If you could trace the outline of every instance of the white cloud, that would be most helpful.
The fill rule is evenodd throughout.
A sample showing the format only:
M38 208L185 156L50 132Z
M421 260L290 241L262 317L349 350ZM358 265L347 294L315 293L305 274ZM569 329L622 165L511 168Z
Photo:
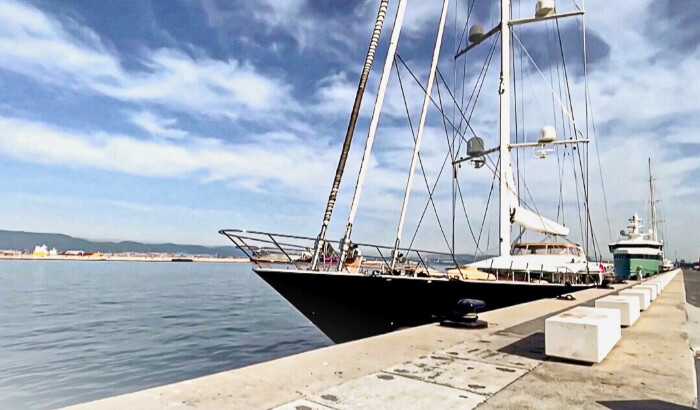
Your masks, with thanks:
M333 72L308 91L316 103L307 111L301 111L292 95L293 87L280 78L262 74L259 68L240 60L214 60L199 52L197 58L176 49L144 50L142 60L147 69L139 72L124 69L115 53L90 29L73 30L35 8L15 1L0 0L0 67L52 85L66 85L139 105L129 119L157 138L143 140L126 135L75 131L13 117L0 118L0 152L26 161L103 170L145 176L219 181L252 191L281 190L300 202L325 199L337 159L340 130L331 139L317 130L327 128L328 118L347 119L355 92L359 60L345 73ZM645 37L644 26L631 24L645 20L650 0L619 0L614 14L606 6L589 7L587 24L610 44L610 60L589 75L597 125L607 124L610 135L600 135L599 144L614 233L646 198L646 158L654 157L658 183L665 195L663 205L672 242L689 252L690 242L698 242L696 207L676 199L682 196L698 198L697 187L686 184L687 178L698 172L698 152L678 152L676 142L697 145L696 123L680 121L665 135L658 135L657 121L700 111L700 85L692 80L700 63L700 55L687 53L680 62L649 62L660 50ZM406 114L394 72L383 118L359 216L371 222L365 227L355 226L360 238L392 241L412 145L407 126L397 121ZM358 6L367 16L353 15L352 27L335 28L338 23L304 15L304 0L265 1L255 18L273 28L281 28L294 37L302 54L310 37L323 45L341 42L349 47L360 47L363 56L376 10L373 2ZM196 131L185 130L172 111L230 119L265 119L272 132L243 136L236 145L195 137ZM558 193L555 160L534 162L526 151L528 184L544 215L553 216ZM490 146L496 141L497 69L492 68L471 124ZM530 134L550 118L551 96L536 73L525 78L525 112ZM431 185L446 153L443 128L432 107L422 152ZM472 219L480 221L492 175L485 169L478 171L459 171ZM406 20L406 39L429 32L432 42L434 22L438 20L439 4L432 2L411 2ZM601 242L606 242L606 225L594 151L591 146L591 196L594 222ZM358 128L338 206L349 201L366 129ZM403 77L415 126L423 93L406 73ZM425 200L422 176L416 175L410 216L414 224ZM378 55L363 104L365 119L371 108L383 56ZM201 0L213 24L223 24L236 14L214 8L215 1ZM449 165L437 205L444 219L450 220L451 203L443 197L449 190ZM435 228L420 242L428 248L443 241ZM576 236L576 207L566 207L567 221ZM572 79L575 103L583 100L581 79ZM317 134L320 141L305 143L296 133ZM564 186L567 201L577 196L571 181ZM486 222L494 244L495 216L492 212ZM390 9L383 36L388 36L393 13ZM576 113L581 129L584 114L579 108ZM342 61L342 52L327 58ZM168 117L159 117L155 112L168 112ZM400 47L411 47L411 41L404 41ZM416 70L423 83L427 75ZM442 61L451 59L446 49ZM443 103L449 99L443 88ZM340 227L345 222L335 217ZM358 37L346 36L357 31Z
M12 71L16 71L29 76L57 83L65 81L81 82L77 75L87 74L92 78L113 79L119 75L120 71L118 60L97 40L97 36L90 32L83 32L81 38L69 33L58 22L37 9L15 1L0 1L0 7L3 11L0 15L0 67Z
M176 178L201 176L205 181L233 181L250 186L259 186L269 183L309 194L319 188L317 175L331 175L330 162L323 160L327 152L313 146L299 143L292 134L276 133L255 136L249 140L257 142L229 145L217 140L190 137L184 144L166 140L141 140L128 136L103 133L87 134L61 129L50 125L18 119L0 117L0 151L9 156L27 161L78 168L91 168L149 177L165 177ZM279 149L281 141L288 144Z
M319 101L316 107L316 111L323 114L328 114L339 115L342 113L349 113L353 103L357 90L357 86L352 84L348 79L346 73L342 72L326 77L321 80L315 94L315 98ZM363 97L363 101L369 101L372 97L370 92L366 92ZM362 104L366 108L368 104Z
M162 118L152 113L152 112L145 111L143 112L133 112L130 117L131 122L142 128L148 132L153 136L160 136L173 139L181 139L187 136L188 132L182 129L172 128L177 122L177 119L173 118Z
M237 19L244 18L241 12L245 10L246 17L258 24L263 24L266 30L281 29L291 36L296 41L299 51L305 50L309 38L315 38L314 33L322 33L317 29L322 20L313 20L307 16L302 16L302 11L307 0L262 0L255 3L251 3L249 8L245 9L245 6L235 4L230 7L223 7L214 0L200 0L203 9L207 15L210 23L215 27L238 24Z
M296 109L289 94L292 87L278 79L263 75L251 64L234 60L221 61L205 57L197 58L175 49L145 50L142 62L148 69L144 71L127 71L121 65L118 56L104 45L97 34L83 26L80 30L69 30L59 21L30 6L10 0L1 0L0 7L4 11L0 15L0 68L17 72L37 80L57 84L67 84L126 101L155 104L175 110L203 116L235 118L242 116L254 118L263 115Z

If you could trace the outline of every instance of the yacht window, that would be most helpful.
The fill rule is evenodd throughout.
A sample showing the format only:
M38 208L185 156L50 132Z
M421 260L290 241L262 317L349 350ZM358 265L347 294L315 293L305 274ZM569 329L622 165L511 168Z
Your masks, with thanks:
M513 252L513 255L523 255L527 254L527 246L516 246Z
M544 255L547 254L547 247L545 246L530 246L530 254Z
M548 249L548 254L553 255L562 255L567 254L567 250L565 247L555 246L550 245Z

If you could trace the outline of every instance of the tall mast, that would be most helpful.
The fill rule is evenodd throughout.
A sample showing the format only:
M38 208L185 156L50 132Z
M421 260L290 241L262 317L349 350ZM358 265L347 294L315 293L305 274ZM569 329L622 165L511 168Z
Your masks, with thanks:
M407 0L400 0L398 5L384 67L382 73L368 132L361 164L350 209L347 225L342 241L339 265L342 267L348 248L353 225L358 206L364 180L371 154L371 151L377 128L392 67L395 57L404 17Z
M510 33L509 25L510 19L510 0L501 0L501 69L499 93L500 97L500 105L499 128L500 132L499 147L500 160L499 189L499 256L510 255L510 230L511 226L510 217L510 205L507 200L508 196L507 187L507 170L511 167L509 150L510 138Z
M657 241L658 239L657 230L657 226L656 209L654 188L652 172L651 163L651 158L648 159L649 173L650 199L651 201L650 205L651 211L651 222L652 236L652 240Z
M407 206L409 200L412 183L417 161L428 109L429 107L431 93L435 78L440 52L449 3L449 0L443 0L443 6L434 49L428 80L414 145L413 153L410 165L404 197L401 210L392 260L391 265L393 271L398 255L398 249L400 244Z
M332 214L351 144L366 84L370 71L382 29L389 0L381 0L373 32L358 86L349 122L335 176L325 211L321 229L316 244L312 261L311 270L317 269L320 250L325 248L325 243L327 230Z

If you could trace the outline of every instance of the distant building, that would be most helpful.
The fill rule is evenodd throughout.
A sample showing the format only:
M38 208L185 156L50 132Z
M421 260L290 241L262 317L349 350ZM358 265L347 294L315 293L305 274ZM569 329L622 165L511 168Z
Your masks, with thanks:
M34 251L33 249L32 255L38 257L45 257L49 255L49 251L47 245L44 244L40 246L39 245L35 246Z

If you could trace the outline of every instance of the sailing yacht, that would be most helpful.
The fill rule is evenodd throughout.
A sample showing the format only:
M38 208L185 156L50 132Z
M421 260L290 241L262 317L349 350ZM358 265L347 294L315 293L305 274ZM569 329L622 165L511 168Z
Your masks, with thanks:
M303 314L334 342L339 343L439 320L449 314L460 299L471 298L484 301L487 309L495 309L544 298L551 298L585 289L601 283L597 264L593 271L581 245L565 241L570 229L527 208L519 195L511 164L511 151L531 149L537 158L544 158L556 148L573 149L588 143L572 119L573 113L561 103L561 110L571 119L575 132L566 139L558 140L555 127L544 127L536 141L511 143L511 34L514 26L583 16L583 10L557 14L553 0L539 0L534 4L535 16L516 20L512 18L510 0L500 0L500 14L497 25L487 32L478 24L469 29L468 45L454 54L455 61L490 38L495 50L496 38L500 37L500 62L498 146L485 150L483 140L475 136L467 144L467 157L458 158L455 149L450 160L455 170L465 162L492 170L498 185L499 202L498 257L468 264L456 253L454 243L446 253L401 246L401 238L415 170L420 161L419 149L429 106L436 103L431 95L436 76L449 0L443 0L436 40L423 99L395 242L390 246L362 243L350 240L392 67L397 60L397 49L408 0L399 0L373 109L362 159L343 237L338 242L327 239L327 232L354 132L368 76L373 62L388 6L388 0L381 0L339 161L318 237L307 237L237 229L220 230L254 262L254 272ZM511 239L512 225L551 238L544 242L525 242ZM431 265L430 260L451 261L450 265L441 269ZM465 123L470 126L463 109L459 108ZM256 257L264 248L266 260ZM488 156L496 154L500 158L495 162Z

